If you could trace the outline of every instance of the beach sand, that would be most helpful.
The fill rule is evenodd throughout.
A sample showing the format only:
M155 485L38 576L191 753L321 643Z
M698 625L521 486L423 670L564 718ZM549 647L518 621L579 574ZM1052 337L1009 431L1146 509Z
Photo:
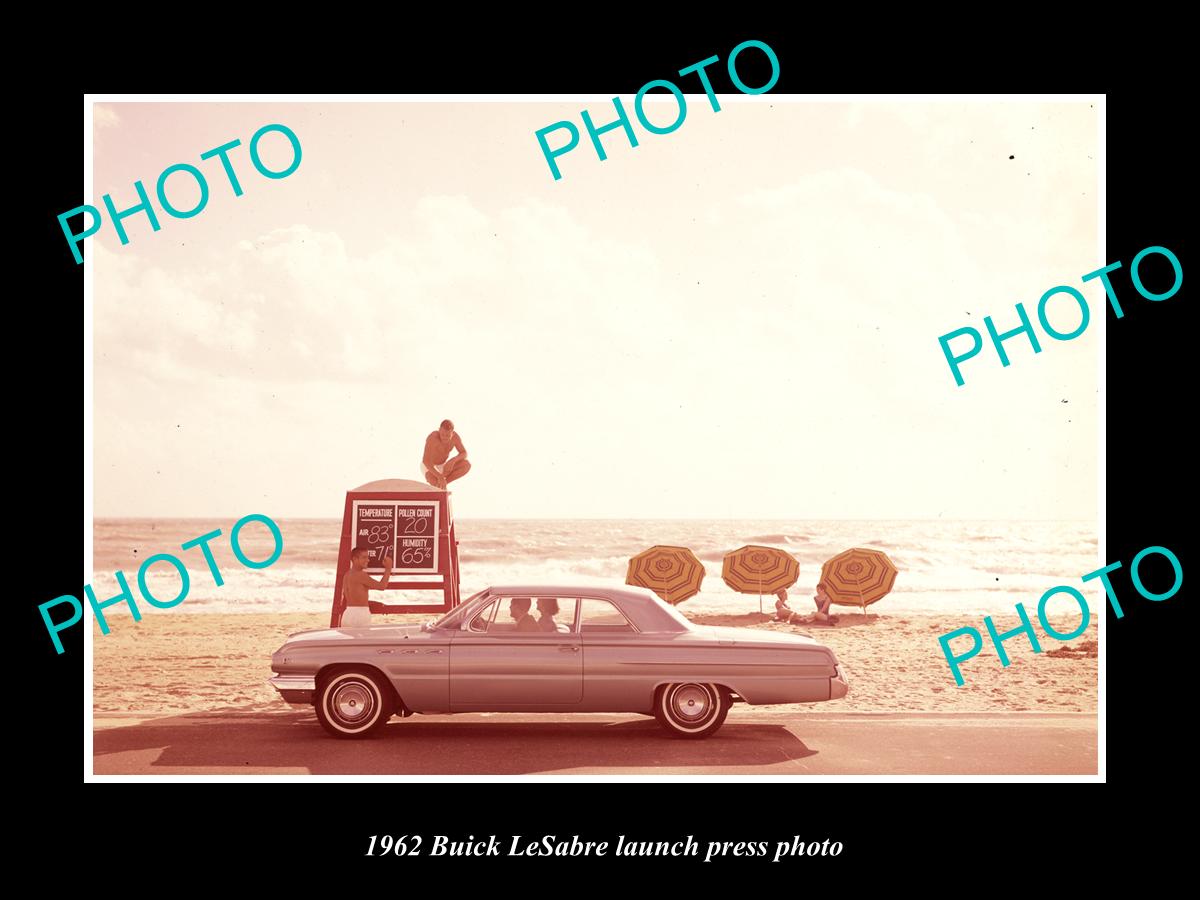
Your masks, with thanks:
M878 614L840 613L836 627L776 624L765 614L696 613L689 618L698 623L810 634L833 649L849 673L851 690L843 700L797 707L824 712L890 712L913 711L957 713L1039 711L1096 713L1097 707L1097 619L1080 638L1063 643L1040 635L1043 652L1035 655L1024 636L1015 636L1004 644L1012 662L1003 668L984 632L984 649L962 667L966 685L957 687L938 643L938 636L967 625L983 631L981 616L955 615ZM111 633L103 636L94 622L94 711L102 713L130 712L158 714L224 710L269 711L289 709L265 680L271 676L270 656L292 632L327 626L327 615L304 613L191 614L175 611L149 613L139 623L126 616L110 616ZM423 622L431 615L377 616L379 622ZM1005 630L1013 624L997 617L997 626ZM959 638L953 646L966 648L968 640Z

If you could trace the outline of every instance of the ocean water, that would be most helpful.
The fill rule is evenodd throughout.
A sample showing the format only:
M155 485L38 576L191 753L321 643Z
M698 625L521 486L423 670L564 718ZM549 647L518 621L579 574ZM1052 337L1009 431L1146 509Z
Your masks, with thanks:
M1008 613L1021 600L1032 615L1042 592L1057 584L1074 585L1086 595L1093 611L1103 608L1102 590L1079 582L1080 576L1099 567L1097 524L1077 521L1003 522L999 521L629 520L458 520L457 524L463 597L491 584L623 584L629 557L657 543L688 546L707 567L701 594L679 605L684 614L756 612L760 599L731 591L720 579L723 554L749 543L785 548L800 561L800 577L789 602L796 610L806 609L823 561L850 546L884 550L900 570L893 592L870 609L878 613ZM140 561L158 553L173 553L185 561L191 577L188 598L169 612L329 612L332 600L341 519L279 520L285 548L273 566L256 571L238 564L228 543L232 519L99 519L94 522L92 586L99 601L120 592L113 573L123 570L135 594ZM151 566L145 583L155 597L168 602L180 592L180 578L167 562ZM265 528L252 524L244 529L239 542L250 559L264 560L273 546ZM198 547L182 552L179 545L218 528L223 532L210 543L223 583L217 586ZM406 598L406 602L441 597L427 592ZM1053 602L1075 613L1073 603L1060 597ZM161 612L138 603L148 615ZM772 609L771 598L763 599L763 609Z

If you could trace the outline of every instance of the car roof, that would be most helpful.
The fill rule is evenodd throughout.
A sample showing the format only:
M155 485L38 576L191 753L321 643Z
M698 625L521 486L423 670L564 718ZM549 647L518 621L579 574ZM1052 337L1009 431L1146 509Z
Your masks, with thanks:
M653 598L648 592L636 589L584 584L567 585L557 584L516 584L490 585L487 590L491 594L506 594L527 595L535 597L556 595L564 597L586 595L606 596L645 601Z

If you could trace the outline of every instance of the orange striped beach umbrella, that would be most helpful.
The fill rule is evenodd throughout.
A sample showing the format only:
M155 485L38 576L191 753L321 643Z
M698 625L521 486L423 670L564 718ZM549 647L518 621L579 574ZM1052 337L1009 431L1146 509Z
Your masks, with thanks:
M825 583L828 594L834 604L860 606L864 615L866 606L876 602L890 592L899 571L884 552L870 549L852 548L831 558L822 567L821 581Z
M677 604L699 593L705 571L702 563L688 548L664 545L657 545L632 557L629 562L626 584L648 588L668 603Z
M763 593L771 594L794 585L799 575L799 563L791 554L781 549L756 545L748 545L728 553L723 559L722 578L729 587L738 592L750 594L758 593L761 613Z

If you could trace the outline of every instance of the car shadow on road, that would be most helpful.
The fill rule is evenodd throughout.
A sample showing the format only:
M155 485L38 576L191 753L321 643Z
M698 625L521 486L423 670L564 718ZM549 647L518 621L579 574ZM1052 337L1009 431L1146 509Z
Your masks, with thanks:
M554 722L454 720L414 718L391 720L378 737L360 741L339 740L326 736L312 714L217 719L211 714L184 715L95 731L93 743L97 774L116 774L123 763L103 757L133 752L136 771L153 773L158 767L234 773L247 769L306 769L312 774L514 775L584 772L608 775L646 769L656 774L718 772L732 768L786 771L798 760L817 754L781 724L726 724L716 735L701 741L671 739L654 720Z

